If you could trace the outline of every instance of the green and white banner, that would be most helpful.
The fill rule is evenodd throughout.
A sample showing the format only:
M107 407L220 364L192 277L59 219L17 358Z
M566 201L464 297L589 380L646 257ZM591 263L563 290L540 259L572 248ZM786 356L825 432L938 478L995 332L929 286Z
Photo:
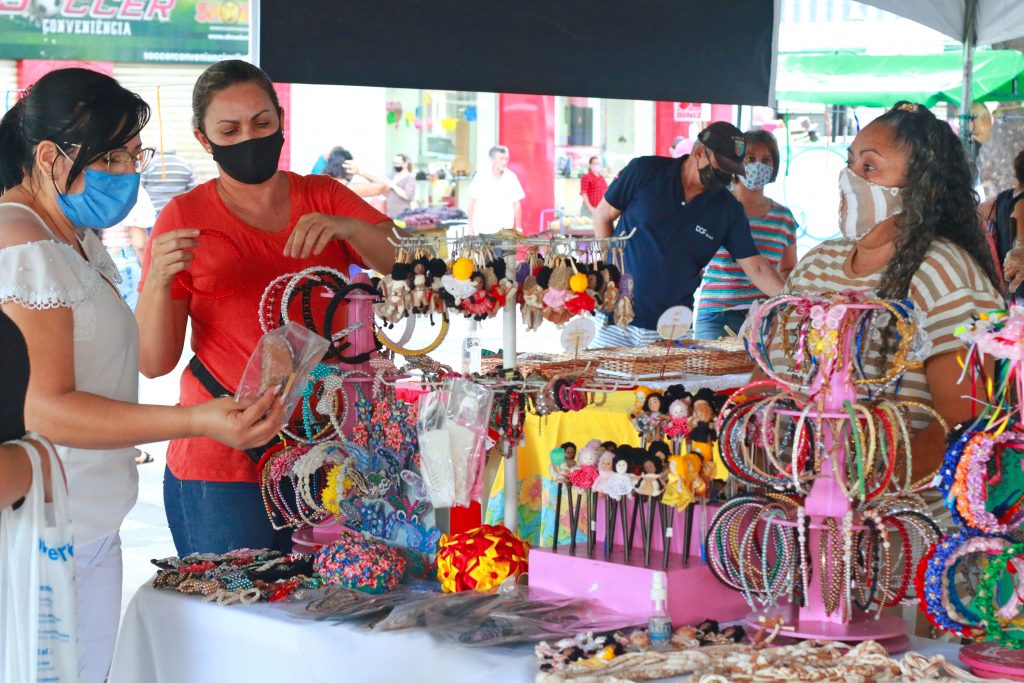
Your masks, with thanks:
M0 58L17 59L65 59L122 62L165 62L204 63L247 56L249 46L249 0L0 0Z

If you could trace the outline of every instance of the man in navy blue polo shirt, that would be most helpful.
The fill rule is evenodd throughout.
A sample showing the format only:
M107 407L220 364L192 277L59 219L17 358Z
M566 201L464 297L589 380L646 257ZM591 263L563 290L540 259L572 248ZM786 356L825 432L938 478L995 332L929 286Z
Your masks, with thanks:
M682 305L693 308L695 290L700 286L702 270L723 244L755 286L770 297L783 289L783 280L756 248L743 207L726 188L734 175L743 175L744 136L740 130L725 122L715 122L700 133L691 153L677 159L655 156L634 158L614 181L593 214L596 237L612 236L614 220L619 219L614 233L621 236L635 229L635 234L625 245L625 272L632 276L635 319L626 329L606 323L591 346L643 346L657 340L656 321L667 308Z

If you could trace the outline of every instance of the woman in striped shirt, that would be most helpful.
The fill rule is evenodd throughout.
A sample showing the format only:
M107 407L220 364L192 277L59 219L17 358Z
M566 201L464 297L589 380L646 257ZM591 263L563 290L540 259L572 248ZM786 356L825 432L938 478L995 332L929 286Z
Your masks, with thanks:
M951 427L973 415L969 391L957 382L961 373L956 356L965 349L953 331L976 314L1004 307L996 271L982 231L975 216L978 199L960 142L948 124L920 105L901 102L860 131L848 150L848 166L840 172L839 187L841 194L840 224L844 237L824 242L801 259L786 282L786 292L837 292L849 289L869 290L876 296L888 299L908 299L926 316L923 324L930 345L925 349L923 366L904 373L896 399L922 402L934 408ZM946 435L940 424L923 410L911 410L912 451L915 479L936 471L944 452ZM883 376L896 345L891 324L867 340L866 374L876 377ZM786 369L777 334L770 352L774 367ZM867 399L868 387L859 387L862 399ZM890 386L883 396L894 399Z
M750 225L752 236L759 251L785 279L796 263L796 221L788 208L765 196L763 187L777 177L779 162L779 150L776 140L768 131L754 130L745 133L746 149L743 161L746 173L734 187L733 193L743 206ZM727 334L726 327L738 333L752 303L763 296L760 291L747 277L740 266L723 246L718 251L705 269L697 310L695 333L697 339L717 339Z

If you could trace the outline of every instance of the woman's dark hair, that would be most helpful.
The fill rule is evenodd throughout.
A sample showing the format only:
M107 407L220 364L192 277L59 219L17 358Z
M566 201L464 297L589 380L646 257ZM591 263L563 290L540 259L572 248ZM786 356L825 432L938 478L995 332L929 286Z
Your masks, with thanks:
M329 153L326 162L324 173L332 177L342 179L347 181L351 179L351 174L347 172L344 166L345 162L353 160L353 156L348 150L343 147L338 146L333 148Z
M997 291L1002 290L985 238L976 216L978 198L973 188L973 179L960 141L947 123L938 119L926 107L901 100L871 124L886 125L892 131L896 144L908 153L906 181L902 191L902 212L895 217L898 233L895 242L895 257L890 261L881 278L877 293L883 298L902 299L908 295L911 282L936 238L945 238L967 252L984 272Z
M572 448L575 452L577 449L577 447L575 443L571 442L566 442L560 445L561 449L565 449Z
M212 99L215 94L236 84L253 82L261 86L268 96L277 112L281 111L278 97L271 81L264 71L249 63L241 60L225 60L209 66L200 76L195 84L192 95L193 127L205 133L204 121L207 110Z
M1014 159L1013 164L1015 176L1018 183L1024 185L1024 149L1021 150Z
M74 160L63 190L68 191L75 180L87 166L109 152L123 147L144 128L149 119L150 108L138 95L124 88L112 77L88 69L69 68L56 70L40 78L0 121L0 184L5 191L21 183L27 173L33 170L36 145L44 141L52 141Z
M776 179L779 171L780 161L780 154L777 140L770 132L758 129L756 130L749 130L744 133L744 137L747 145L758 143L765 145L768 149L773 162L773 171L770 180L773 183Z
M588 166L593 163L594 160L599 160L601 159L597 156L593 156L588 159Z

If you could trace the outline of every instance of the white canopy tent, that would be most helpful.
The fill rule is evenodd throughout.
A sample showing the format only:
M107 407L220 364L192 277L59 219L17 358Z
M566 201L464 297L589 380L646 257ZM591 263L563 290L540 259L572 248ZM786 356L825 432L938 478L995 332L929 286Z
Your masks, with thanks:
M961 41L964 46L963 71L963 94L961 99L960 134L966 149L970 144L970 130L972 99L973 52L976 45L985 45L1024 37L1024 0L858 0L864 3L912 20Z
M972 23L974 28L975 45L988 45L1024 36L1024 3L1020 0L859 0L865 4L871 5L917 22L963 42ZM977 7L974 22L969 19L973 7Z

